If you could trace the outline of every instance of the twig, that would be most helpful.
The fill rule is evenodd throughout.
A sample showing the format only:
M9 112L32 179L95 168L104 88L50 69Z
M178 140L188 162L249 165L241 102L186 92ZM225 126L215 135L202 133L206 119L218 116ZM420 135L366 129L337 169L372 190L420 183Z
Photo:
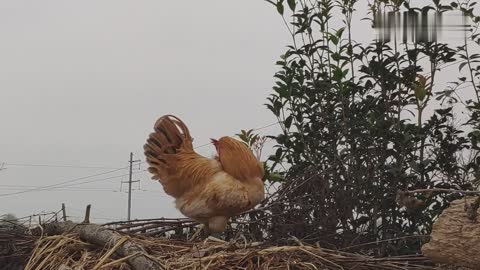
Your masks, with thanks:
M433 188L435 189L423 189L411 190L403 191L408 194L421 193L440 192L451 193L455 193L474 194L480 194L480 191L461 190L449 189L437 188Z

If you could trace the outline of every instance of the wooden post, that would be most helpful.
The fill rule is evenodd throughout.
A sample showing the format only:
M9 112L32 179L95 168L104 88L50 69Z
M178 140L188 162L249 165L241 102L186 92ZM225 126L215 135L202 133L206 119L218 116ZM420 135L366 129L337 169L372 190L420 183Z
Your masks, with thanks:
M90 222L90 215L91 205L89 205L91 204L87 205L85 214L84 221L81 223L85 224L89 224Z
M62 203L62 219L65 223L67 221L66 208L64 203Z

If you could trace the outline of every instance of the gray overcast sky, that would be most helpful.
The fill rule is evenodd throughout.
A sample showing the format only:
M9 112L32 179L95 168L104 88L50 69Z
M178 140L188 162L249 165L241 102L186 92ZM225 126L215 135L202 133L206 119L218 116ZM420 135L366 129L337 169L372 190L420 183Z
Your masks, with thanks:
M135 158L143 160L142 146L156 119L163 114L176 114L186 122L195 138L195 145L206 144L209 138L235 134L238 130L264 126L275 122L274 116L263 106L274 82L273 75L277 69L274 63L290 41L287 30L273 7L261 0L247 0L159 1L91 0L75 1L53 0L32 1L1 1L0 6L0 162L14 163L120 167L126 166L130 150L135 153ZM126 176L67 188L71 190L32 192L9 196L0 196L0 214L11 212L18 216L59 209L62 202L66 203L68 215L81 217L85 204L92 203L94 221L102 222L106 219L126 219L126 193L119 192L120 182L128 180ZM49 185L107 171L99 169L32 167L7 165L7 169L0 171L0 194L15 192L14 188ZM173 208L173 199L165 195L157 182L150 181L150 176L144 172L135 175L144 191L135 191L133 195L133 218L175 217L181 215ZM368 22L355 18L353 38L363 42L371 40L372 34ZM88 181L127 174L127 170L122 170L81 181ZM201 154L211 155L214 151L211 145L198 149ZM260 133L276 133L279 127L273 126ZM365 9L366 5L357 5L357 9Z
M210 137L232 135L242 129L258 127L273 123L275 119L263 105L273 83L274 64L288 42L288 36L281 20L269 4L260 0L237 1L135 1L109 0L68 1L52 0L32 1L17 0L0 2L0 115L2 122L0 134L0 163L58 164L118 167L126 166L130 150L143 161L142 146L156 119L163 114L177 114L188 124L198 146L206 143ZM0 214L10 212L20 216L59 209L62 202L66 203L70 215L81 216L84 205L93 203L93 217L124 219L126 215L126 193L113 192L127 176L74 187L76 191L43 191L0 197ZM109 170L8 166L6 170L0 171L0 194L15 192L10 185L43 186ZM173 206L172 199L166 196L157 182L150 181L148 173L140 173L134 177L141 180L141 188L150 191L136 191L133 196L133 218L145 218L179 215ZM127 170L82 180L87 181L125 174ZM210 155L215 150L209 146L198 149L200 153ZM99 191L77 191L86 187L108 189ZM276 126L261 131L267 133L275 131Z

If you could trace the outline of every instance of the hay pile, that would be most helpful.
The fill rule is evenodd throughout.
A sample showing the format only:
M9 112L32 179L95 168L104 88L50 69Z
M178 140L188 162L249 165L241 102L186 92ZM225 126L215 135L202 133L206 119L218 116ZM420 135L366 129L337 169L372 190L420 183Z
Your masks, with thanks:
M26 270L41 269L45 270L110 269L134 269L128 261L136 256L140 256L139 252L124 256L120 256L118 252L126 242L133 242L142 246L148 257L156 263L159 269L321 269L385 269L437 269L428 265L428 260L422 256L376 258L355 254L325 249L318 246L300 244L289 246L273 246L265 243L253 242L249 243L241 238L229 242L210 237L203 241L181 241L162 238L147 237L140 234L132 234L120 233L120 239L105 246L100 246L87 241L78 233L72 232L58 235L38 236L29 253L29 259L25 267Z

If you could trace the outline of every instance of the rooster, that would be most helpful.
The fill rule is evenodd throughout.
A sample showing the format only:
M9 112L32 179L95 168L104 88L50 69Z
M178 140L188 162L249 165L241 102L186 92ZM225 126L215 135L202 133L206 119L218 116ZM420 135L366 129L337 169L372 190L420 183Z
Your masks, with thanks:
M144 147L146 160L149 165L148 171L153 174L152 179L157 180L161 183L165 192L175 198L176 208L184 215L203 224L209 232L217 234L225 230L229 217L239 214L254 207L264 199L264 185L262 179L264 175L263 165L253 154L246 144L230 137L223 137L211 140L217 151L215 158L207 158L195 152L192 144L193 140L186 125L178 117L171 115L166 115L159 118L154 126L154 132L150 134Z

